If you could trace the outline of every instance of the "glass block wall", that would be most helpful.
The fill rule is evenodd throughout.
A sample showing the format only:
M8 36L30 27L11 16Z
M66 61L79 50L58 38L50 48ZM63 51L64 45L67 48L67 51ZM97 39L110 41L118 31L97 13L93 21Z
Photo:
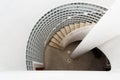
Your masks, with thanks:
M43 63L44 61L44 51L47 44L49 40L55 32L62 28L63 27L69 24L75 23L78 22L93 22L97 23L102 16L104 15L107 10L106 8L105 8L97 5L85 3L69 3L71 4L66 4L55 8L46 13L45 15L40 18L33 28L30 34L29 39L27 43L26 52L26 62L27 70L33 70L33 61L45 64Z

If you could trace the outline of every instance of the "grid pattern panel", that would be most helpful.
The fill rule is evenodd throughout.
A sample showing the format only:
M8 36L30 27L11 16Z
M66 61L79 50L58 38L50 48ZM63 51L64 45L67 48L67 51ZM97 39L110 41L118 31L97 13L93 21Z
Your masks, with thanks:
M70 24L78 22L93 22L97 23L102 16L104 15L107 10L107 9L100 6L95 5L86 3L72 3L64 5L63 5L53 9L40 18L33 28L29 37L28 44L27 42L26 55L26 60L27 70L33 70L33 61L40 62L38 63L43 63L43 59L44 51L45 47L49 40L52 36L57 31L63 27Z

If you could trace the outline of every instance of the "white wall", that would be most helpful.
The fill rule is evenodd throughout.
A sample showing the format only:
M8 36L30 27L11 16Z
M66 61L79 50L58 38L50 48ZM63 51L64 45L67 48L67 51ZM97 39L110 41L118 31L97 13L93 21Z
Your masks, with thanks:
M92 2L97 4L104 5L106 6L104 7L109 7L113 0L109 1L110 0L105 0L105 2L102 1L104 0L0 0L0 71L3 70L26 70L25 56L26 54L25 52L28 38L31 31L34 25L38 20L41 16L42 16L48 11L60 5L67 4L65 3L78 2L83 1L92 3Z
M96 72L92 71L91 72L85 71L80 71L82 72L78 71L41 71L43 72L39 71L34 72L36 71L34 71L30 72L32 71L27 72L23 71L21 72L18 71L14 72L4 72L0 74L0 79L3 80L74 80L72 79L81 80L120 80L120 74L118 73L108 72L110 73L106 72L102 72L100 71L101 72L94 71Z
M98 47L106 56L109 60L111 65L111 71L120 71L120 57L119 59L120 55L120 35L118 36L117 36L109 40L103 44L98 46Z

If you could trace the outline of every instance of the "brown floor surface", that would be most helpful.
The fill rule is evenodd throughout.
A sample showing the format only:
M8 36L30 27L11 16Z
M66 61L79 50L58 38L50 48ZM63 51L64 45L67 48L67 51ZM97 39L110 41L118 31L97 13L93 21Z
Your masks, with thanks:
M45 61L44 59L45 63L45 70L95 70L100 71L104 70L104 68L106 65L106 58L103 54L102 57L99 59L95 58L95 57L92 52L92 51L89 52L83 55L76 59L71 59L70 56L71 53L76 47L79 43L80 42L75 42L73 43L68 46L63 50L59 50L50 46L47 46L45 52Z

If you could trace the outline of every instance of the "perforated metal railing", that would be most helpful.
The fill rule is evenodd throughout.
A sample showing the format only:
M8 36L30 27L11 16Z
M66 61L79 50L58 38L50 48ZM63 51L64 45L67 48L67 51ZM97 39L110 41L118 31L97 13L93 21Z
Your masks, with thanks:
M27 44L26 53L26 60L27 70L33 70L33 61L41 63L43 63L43 58L45 47L49 40L55 32L59 30L61 28L67 25L78 22L93 22L97 23L102 16L104 15L107 10L106 8L92 4L84 3L72 3L64 5L63 5L53 9L40 18L38 21L35 25L30 34L29 39Z

